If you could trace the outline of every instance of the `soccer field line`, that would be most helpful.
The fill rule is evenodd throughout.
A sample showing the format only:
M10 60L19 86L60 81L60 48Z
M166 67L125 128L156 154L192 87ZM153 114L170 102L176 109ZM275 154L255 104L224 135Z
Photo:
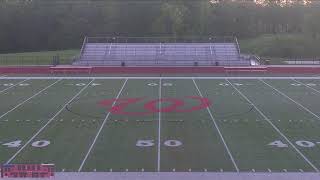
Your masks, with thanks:
M206 76L192 76L188 77L184 76L167 76L169 77L161 76L125 76L111 77L96 76L98 77L90 76L77 77L67 76L58 76L54 77L48 76L43 76L33 77L27 76L23 76L21 77L0 77L0 79L4 79L8 80L13 79L11 80L18 79L37 79L41 80L54 79L69 79L71 80L76 79L85 80L90 79L88 80L97 79L95 80L104 79L109 80L116 79L124 79L122 80L129 79L127 80L135 79L139 80L140 79L147 79L145 80L152 79L178 79L176 80L183 79L189 80L196 79L222 79L220 80L229 79L255 79L253 80L260 79L273 79L286 80L294 78L297 79L313 79L317 80L320 79L320 76L285 76L281 77L273 76L264 76L266 77L260 76L231 76L210 77Z
M42 89L43 90L38 91L38 92L22 102L17 105L13 108L6 112L0 116L0 119L7 115L9 113L13 111L22 105L27 102L31 99L42 93L44 91L51 87L60 81L62 80L60 79L58 80Z
M93 148L99 136L107 121L111 113L110 111L109 111L100 127L96 135L85 156L81 163L80 167L79 167L78 171L79 173L82 169ZM128 79L126 79L123 84L117 95L115 99L118 99L120 97L121 93L122 92L124 88L127 83ZM114 101L111 106L112 108L116 103L116 101Z
M296 104L297 105L304 109L304 110L308 112L315 117L320 120L320 117L314 113L309 109L298 102L294 100L284 93L273 86L264 81L260 79L260 81L264 83L264 84L268 86L274 90L279 93L283 96L285 97Z
M69 104L85 90L94 80L95 79L93 79L76 94L57 112L54 116L50 118L48 122L37 131L23 146L5 163L8 164L22 151L22 150L42 132L55 118L57 116L65 109L68 104Z
M319 172L319 170L304 154L288 139L285 134L283 134L277 126L273 124L267 116L246 96L236 87L227 79L226 80L247 102L251 104L264 119L273 127L273 129L277 131L291 146L309 165L317 172Z
M219 128L218 124L217 124L215 119L212 114L210 109L209 108L208 106L207 108L206 108L217 131L220 137L221 141L222 141L229 156L231 161L232 161L233 165L237 172L239 172L239 170L238 165L237 165L231 152ZM193 78L192 80L197 90L199 95L203 98L203 96L195 80Z
M157 171L160 172L161 168L161 110L160 111L159 110L158 117L158 141L157 158ZM162 97L162 80L160 77L159 82L159 99L163 98ZM161 109L161 108L162 106L162 104L160 100L159 103L159 109Z
M0 91L0 94L14 87L15 87L20 84L30 79L26 79L24 80L19 82L11 86Z

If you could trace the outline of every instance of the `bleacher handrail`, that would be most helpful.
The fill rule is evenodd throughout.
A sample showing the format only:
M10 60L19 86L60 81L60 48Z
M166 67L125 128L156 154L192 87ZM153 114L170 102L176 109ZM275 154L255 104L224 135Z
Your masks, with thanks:
M80 52L80 56L82 56L84 48L88 40L86 35L85 38L84 38L82 46Z
M116 43L130 43L134 42L141 43L180 43L178 42L186 43L184 42L193 43L205 42L222 43L234 43L234 39L236 39L232 36L215 37L207 36L200 36L202 37L196 36L175 37L164 36L154 37L134 37L114 36L115 37L109 36L94 36L92 37L87 37L87 42L90 43L110 43L110 41Z
M237 49L239 54L239 58L241 53L240 50L239 44L237 38L237 37L233 37L235 38L235 43L236 41Z

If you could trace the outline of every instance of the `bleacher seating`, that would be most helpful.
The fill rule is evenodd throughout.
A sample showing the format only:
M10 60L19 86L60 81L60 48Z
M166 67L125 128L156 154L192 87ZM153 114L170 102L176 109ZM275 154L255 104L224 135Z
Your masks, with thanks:
M236 42L210 43L178 43L174 42L168 43L129 43L95 42L85 41L82 48L80 56L73 64L75 65L106 66L181 66L215 66L219 65L224 66L246 66L250 65L250 61L241 58Z

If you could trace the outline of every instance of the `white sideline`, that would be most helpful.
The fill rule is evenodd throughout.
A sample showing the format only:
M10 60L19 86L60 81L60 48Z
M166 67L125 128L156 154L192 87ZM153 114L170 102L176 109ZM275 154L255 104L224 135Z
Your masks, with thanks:
M0 116L0 119L5 116L9 113L13 111L22 105L27 102L31 99L35 97L41 93L46 90L60 81L62 80L60 79L58 80L44 88L38 92L22 102L17 105L13 108L6 112Z
M222 133L221 133L217 123L216 122L212 114L210 109L209 108L208 106L207 108L206 108L214 124L215 128L216 128L219 135L225 147L225 149L226 149L229 156L237 172L239 172L239 169L233 157L233 156L226 143L223 136L222 137ZM199 88L194 79L192 79L193 82L200 96L203 98L203 96Z
M4 89L0 91L0 93L2 93L20 84L21 83L22 83L30 79L26 79L24 80L19 82L15 84L14 85Z
M284 93L279 90L273 86L264 81L260 79L261 83L262 82L268 86L282 95L293 102L297 105L299 106L311 114L315 117L319 119L320 121L320 117L304 106L298 102L294 100Z
M6 162L8 164L28 145L29 143L30 145L31 140L32 142L34 138L39 134L53 121L55 117L61 113L69 103L70 103L82 92L95 80L93 79L84 87L75 95L56 113L49 121L34 134L20 149Z
M252 102L237 88L228 80L226 78L226 80L241 96L254 107L263 118L279 133L294 149L313 169L317 172L319 172L319 169L303 154L288 138L277 128L263 112Z
M160 108L158 115L159 116L158 123L158 149L157 156L158 154L157 159L157 171L160 172L161 168L161 110L162 104L160 100L159 102L159 110ZM162 80L160 77L159 88L159 99L163 98L162 97L162 92L161 94L162 88Z
M79 173L82 169L85 163L93 148L96 142L96 141L98 138L109 117L111 112L109 111L100 127L91 145L82 162L78 170ZM117 100L121 94L121 93L123 90L128 80L129 79L126 79L116 97ZM114 101L111 107L113 107L116 103L116 101Z
M264 77L254 76L248 77L250 76L241 76L243 77L237 76L222 76L218 77L198 76L192 76L188 77L184 76L171 76L173 77L153 76L145 77L141 76L139 77L135 76L111 77L113 76L107 77L100 76L94 77L95 76L87 77L80 77L62 76L50 77L46 76L32 77L24 76L26 77L0 77L0 79L50 79L81 79L79 80L94 79L98 80L101 79L126 79L130 80L131 79L177 79L185 79L189 80L194 79L222 79L220 80L229 79L283 79L283 80L295 78L296 79L320 79L320 76L299 76L301 77L287 76L280 77L272 76L266 76Z

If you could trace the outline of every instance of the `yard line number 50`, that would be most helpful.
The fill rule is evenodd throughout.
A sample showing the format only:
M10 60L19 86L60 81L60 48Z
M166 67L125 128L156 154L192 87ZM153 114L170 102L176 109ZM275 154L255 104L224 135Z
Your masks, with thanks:
M136 146L139 147L151 147L155 145L155 144L154 140L139 140L136 142ZM166 146L171 147L177 147L182 145L182 142L178 140L167 140L162 143Z

